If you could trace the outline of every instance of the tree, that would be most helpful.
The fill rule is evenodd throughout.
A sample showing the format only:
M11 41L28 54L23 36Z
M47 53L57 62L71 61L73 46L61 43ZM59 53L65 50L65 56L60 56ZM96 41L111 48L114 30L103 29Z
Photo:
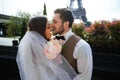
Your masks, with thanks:
M47 15L46 6L45 2L44 5L43 15Z
M9 20L9 22L5 22L4 25L6 26L7 36L9 37L13 37L14 39L13 41L12 39L13 46L19 45L18 44L18 40L15 40L15 38L20 32L21 28L20 24L21 26L21 22L20 22L18 17L11 16Z
M27 23L29 20L31 15L28 13L22 12L18 12L17 17L19 17L22 24L21 25L22 29L21 27L21 38L22 38L27 30Z
M22 38L27 29L27 23L30 17L30 14L26 13L18 12L17 16L11 16L9 20L9 22L5 22L4 25L5 25L7 29L6 28L8 37L13 37L14 38L13 42L13 46L14 45L18 45L18 41L15 40L16 36L20 36ZM24 31L23 32L23 30L24 30ZM15 43L16 44L14 44L14 43Z
M18 33L19 35L20 30L19 32L21 23L19 22L19 18L17 17L11 16L9 20L11 21L9 21L4 23L5 27L6 25L7 31L7 36L9 37L13 37L15 41L15 37Z

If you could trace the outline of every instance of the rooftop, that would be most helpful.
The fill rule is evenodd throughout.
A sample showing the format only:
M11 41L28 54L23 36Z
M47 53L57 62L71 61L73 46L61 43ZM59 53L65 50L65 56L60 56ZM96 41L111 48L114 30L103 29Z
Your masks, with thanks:
M0 15L0 23L2 23L10 20L9 19L11 16L6 15L2 14L1 14Z

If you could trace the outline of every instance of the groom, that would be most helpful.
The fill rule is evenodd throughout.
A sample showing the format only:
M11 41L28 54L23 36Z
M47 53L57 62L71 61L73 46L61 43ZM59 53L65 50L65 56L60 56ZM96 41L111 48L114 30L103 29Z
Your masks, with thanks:
M63 36L65 37L65 41L64 39L63 44L66 47L62 50L61 54L62 52L62 54L68 61L73 68L78 74L79 75L75 76L73 80L91 80L93 66L92 55L92 51L90 46L86 41L79 37L75 34L73 33L71 29L74 19L72 12L67 8L59 8L61 9L56 9L54 13L53 22L52 24L54 31L55 34L60 34L58 35Z

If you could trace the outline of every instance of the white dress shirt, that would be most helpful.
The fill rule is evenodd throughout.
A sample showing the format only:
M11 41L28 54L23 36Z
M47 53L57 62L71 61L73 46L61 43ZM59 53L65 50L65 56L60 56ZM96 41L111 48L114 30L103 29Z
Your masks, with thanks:
M73 54L73 56L76 60L77 58L77 65L79 73L73 80L91 80L92 74L93 64L92 55L92 51L90 46L85 40L81 39L77 42L77 43L74 49ZM68 32L64 34L65 39L64 43L75 33L71 32L73 31L72 30L68 31Z

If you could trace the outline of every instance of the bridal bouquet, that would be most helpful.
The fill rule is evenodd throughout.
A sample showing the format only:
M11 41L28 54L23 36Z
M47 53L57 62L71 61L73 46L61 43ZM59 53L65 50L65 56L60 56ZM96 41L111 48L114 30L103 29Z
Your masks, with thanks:
M51 40L45 45L44 50L44 54L48 59L53 60L54 59L60 54L62 47L60 40L54 39Z

